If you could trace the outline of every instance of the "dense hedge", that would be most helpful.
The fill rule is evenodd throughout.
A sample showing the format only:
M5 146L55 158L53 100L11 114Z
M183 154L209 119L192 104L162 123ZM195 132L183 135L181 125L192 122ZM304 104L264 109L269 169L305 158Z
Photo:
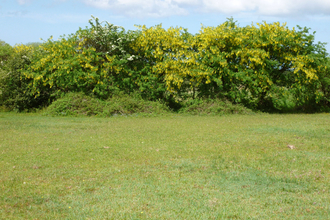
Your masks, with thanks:
M51 104L43 113L44 115L57 116L77 115L98 116L102 116L104 117L116 115L129 115L137 113L146 115L155 114L159 114L169 112L169 108L161 104L162 103L143 100L138 94L129 95L125 94L117 94L110 98L106 100L102 100L88 96L82 93L68 93L63 97L58 99Z
M0 104L13 109L22 110L46 105L70 92L80 92L105 100L120 91L126 94L138 93L146 100L159 100L171 106L182 106L186 100L197 99L227 100L236 104L241 104L249 108L267 111L328 111L330 98L330 62L323 43L314 43L314 34L310 34L308 28L289 29L285 24L274 23L270 24L265 23L241 27L231 19L216 27L202 27L198 34L192 35L185 29L178 27L165 29L160 25L149 28L140 25L137 31L126 31L122 28L106 22L102 23L95 17L89 21L90 26L55 41L51 38L40 45L35 46L17 45L11 48L1 42L0 56L1 60L0 79Z

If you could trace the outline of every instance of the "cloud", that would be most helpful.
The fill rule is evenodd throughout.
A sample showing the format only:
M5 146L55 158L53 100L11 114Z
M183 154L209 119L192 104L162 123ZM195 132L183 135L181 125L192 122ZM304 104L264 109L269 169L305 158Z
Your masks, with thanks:
M81 0L87 5L93 7L110 10L115 13L133 17L165 17L175 15L186 15L196 13L220 13L228 15L235 15L248 12L266 16L276 16L297 17L320 15L320 14L330 16L330 0L246 0Z
M31 3L32 0L17 0L17 2L21 5L27 4Z
M188 10L180 5L184 5L190 2L189 0L84 0L84 3L90 6L102 9L108 9L116 13L116 14L120 14L127 15L131 17L165 17L173 15L187 15L189 14ZM195 2L198 3L198 0L197 0L191 2Z
M258 15L275 16L288 16L293 17L298 16L302 17L303 16L316 15L323 14L330 15L330 2L327 0L316 0L312 1L308 0L267 0L269 1L261 0L251 0L241 8L244 8L239 12L246 11L255 11ZM227 8L228 10L238 8L237 4L238 5L242 6L243 0L236 0L230 2L236 3ZM214 10L222 11L221 7L218 7ZM218 2L215 0L210 0L207 2ZM223 11L224 13L227 11Z
M31 3L36 0L16 0L19 5L26 5ZM52 4L57 3L61 3L66 2L71 0L52 0L50 1L44 1L44 3L50 3Z

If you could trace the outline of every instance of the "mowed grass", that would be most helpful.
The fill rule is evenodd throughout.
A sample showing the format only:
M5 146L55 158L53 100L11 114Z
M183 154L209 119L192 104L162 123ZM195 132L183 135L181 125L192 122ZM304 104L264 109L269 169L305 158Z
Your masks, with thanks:
M272 115L264 114L247 115L209 116L189 116L171 115L155 117L114 117L110 118L48 117L31 114L0 113L0 219L7 219L330 219L330 114L309 115L305 114ZM288 149L287 144L295 145L296 149Z

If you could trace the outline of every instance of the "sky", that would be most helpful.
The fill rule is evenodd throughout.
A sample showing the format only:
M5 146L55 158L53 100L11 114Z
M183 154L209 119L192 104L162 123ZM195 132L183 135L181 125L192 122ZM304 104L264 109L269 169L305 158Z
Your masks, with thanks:
M149 27L160 24L165 28L180 26L188 29L190 33L194 34L199 32L202 25L215 27L221 24L231 17L242 27L264 21L268 23L278 22L282 23L286 22L289 28L299 26L311 28L311 34L316 30L315 41L327 43L326 48L328 53L330 53L330 0L0 0L0 39L11 45L34 42L43 42L39 39L47 40L51 35L57 40L60 36L68 35L77 31L79 27L84 28L89 25L88 21L92 15L108 22L123 27L127 30L136 30L135 25L145 25Z

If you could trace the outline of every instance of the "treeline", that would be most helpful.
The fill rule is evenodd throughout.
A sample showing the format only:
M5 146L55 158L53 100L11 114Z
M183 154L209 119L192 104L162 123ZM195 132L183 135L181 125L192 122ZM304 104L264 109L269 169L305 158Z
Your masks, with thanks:
M274 23L270 24L263 23L240 28L232 18L217 27L201 27L200 32L194 35L180 27L165 29L160 25L149 28L142 26L133 31L126 31L121 27L105 22L101 22L95 17L89 21L90 26L56 40L50 39L40 44L19 45L11 46L1 40L0 47L0 106L20 111L47 106L55 100L70 92L81 92L104 101L119 93L138 94L146 101L160 101L173 108L177 108L192 100L213 99L230 101L235 104L241 104L251 109L272 112L286 112L297 111L306 112L329 111L330 95L330 61L323 43L314 43L314 33L310 34L308 28L289 29L285 24Z

